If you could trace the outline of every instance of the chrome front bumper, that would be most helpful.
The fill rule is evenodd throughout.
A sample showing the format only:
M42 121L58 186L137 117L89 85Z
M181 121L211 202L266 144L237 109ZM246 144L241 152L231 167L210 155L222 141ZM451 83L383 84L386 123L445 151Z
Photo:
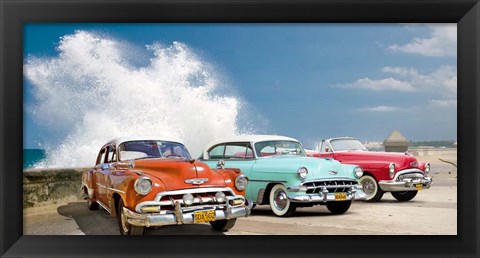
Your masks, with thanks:
M173 225L184 224L194 224L194 212L204 210L215 209L215 220L219 220L230 219L240 217L246 217L250 215L253 204L253 202L246 200L246 205L236 206L232 206L228 204L224 206L215 206L208 208L197 210L186 207L181 207L179 201L175 205L175 209L167 211L164 214L160 213L143 214L134 212L124 207L122 211L126 217L129 224L136 226L144 226L148 227L155 226Z
M422 185L422 188L428 189L431 187L432 183L432 178L430 177L425 177L421 178L414 179L410 178L406 178L401 181L389 180L385 180L379 181L379 186L382 190L386 192L405 191L412 191L419 190L416 185Z
M345 193L347 198L343 200L338 200L335 193L329 192L326 188L322 189L319 193L311 194L298 195L292 196L287 196L291 202L304 203L313 203L339 201L363 200L367 199L366 198L366 194L360 188L352 187ZM295 188L288 188L289 191L293 192L297 192L299 190Z

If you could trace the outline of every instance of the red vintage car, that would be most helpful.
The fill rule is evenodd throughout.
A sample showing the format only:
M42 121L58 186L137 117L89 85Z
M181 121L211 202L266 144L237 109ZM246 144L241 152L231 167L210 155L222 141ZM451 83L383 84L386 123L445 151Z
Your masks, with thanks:
M112 217L117 217L121 235L139 235L143 234L145 227L153 227L167 225L199 223L210 223L214 230L226 231L233 227L238 217L245 217L249 215L253 204L244 197L248 181L244 174L237 169L211 169L204 163L191 158L190 154L182 143L172 140L162 140L136 137L116 139L105 144L99 151L94 169L82 173L82 186L89 209L94 210L101 206L110 213Z
M366 201L375 202L380 200L385 192L391 192L392 196L399 201L408 201L414 198L420 190L431 188L432 178L428 176L430 169L430 163L419 163L415 157L407 153L378 152L370 151L357 139L350 137L341 137L322 140L317 151L309 154L313 157L332 158L344 164L353 164L361 166L364 172L363 176L359 179L364 191L367 196Z

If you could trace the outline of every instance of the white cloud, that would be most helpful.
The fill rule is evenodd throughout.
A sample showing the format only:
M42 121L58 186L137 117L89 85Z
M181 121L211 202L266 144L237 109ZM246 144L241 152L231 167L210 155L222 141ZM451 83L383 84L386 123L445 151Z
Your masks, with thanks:
M425 24L431 31L430 35L425 38L420 38L416 37L412 39L409 43L403 45L395 44L388 46L389 49L395 52L402 52L414 54L418 54L426 56L433 56L437 57L448 56L457 56L457 28L456 24Z
M333 87L347 88L364 89L376 91L394 90L399 91L414 91L415 89L409 82L401 81L395 79L390 77L390 78L381 79L377 80L373 80L369 78L363 78L351 83L341 84Z
M429 103L430 107L457 107L457 100L455 99L443 99L437 100L433 99L428 101L430 102Z
M350 83L340 84L335 85L332 87L355 89L362 89L376 91L388 91L417 92L429 92L437 95L441 95L444 98L456 98L457 92L457 72L455 66L440 66L437 70L436 70L428 74L422 74L413 68L403 67L392 67L388 66L382 68L382 72L391 74L400 78L389 77L382 79L378 79L362 78Z
M383 112L381 113L390 112L401 111L402 109L398 107L390 106L375 106L377 107L361 108L357 109L357 111L368 112Z
M387 66L387 67L382 68L382 72L396 74L404 77L407 76L417 76L418 74L418 73L415 68L399 67L391 67Z

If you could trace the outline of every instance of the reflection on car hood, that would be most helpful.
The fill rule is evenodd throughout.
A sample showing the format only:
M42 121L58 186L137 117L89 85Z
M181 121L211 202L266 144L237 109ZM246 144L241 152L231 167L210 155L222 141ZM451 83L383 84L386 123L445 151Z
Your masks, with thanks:
M355 164L359 165L363 167L367 167L371 164L375 164L386 163L384 164L394 163L397 168L401 168L410 167L410 163L417 162L417 158L409 154L401 153L384 152L364 151L349 151L345 152L337 152L335 157L343 163Z
M215 171L210 169L205 163L197 161L192 163L187 160L171 159L144 159L144 160L135 160L135 170L140 170L144 172L144 174L157 178L162 181L167 191L172 190L191 188L214 186L218 186L222 187L226 185L224 178L222 175ZM208 181L202 184L198 185L184 182L185 180L194 178L208 178Z
M258 159L255 166L257 172L267 172L271 171L289 173L296 172L301 167L306 167L309 171L307 180L341 177L353 178L353 166L347 165L343 165L337 161L332 159L318 158L290 155L280 155L268 157Z

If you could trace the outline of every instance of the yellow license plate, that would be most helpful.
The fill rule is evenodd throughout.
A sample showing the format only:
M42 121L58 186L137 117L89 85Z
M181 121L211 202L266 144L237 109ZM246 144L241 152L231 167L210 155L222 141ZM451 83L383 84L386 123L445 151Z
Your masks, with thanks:
M335 200L340 201L342 200L346 200L346 193L335 193Z
M417 184L416 187L417 190L422 190L423 189L423 185L421 184Z
M201 223L206 222L215 221L215 210L209 210L205 211L200 211L194 212L194 223Z

